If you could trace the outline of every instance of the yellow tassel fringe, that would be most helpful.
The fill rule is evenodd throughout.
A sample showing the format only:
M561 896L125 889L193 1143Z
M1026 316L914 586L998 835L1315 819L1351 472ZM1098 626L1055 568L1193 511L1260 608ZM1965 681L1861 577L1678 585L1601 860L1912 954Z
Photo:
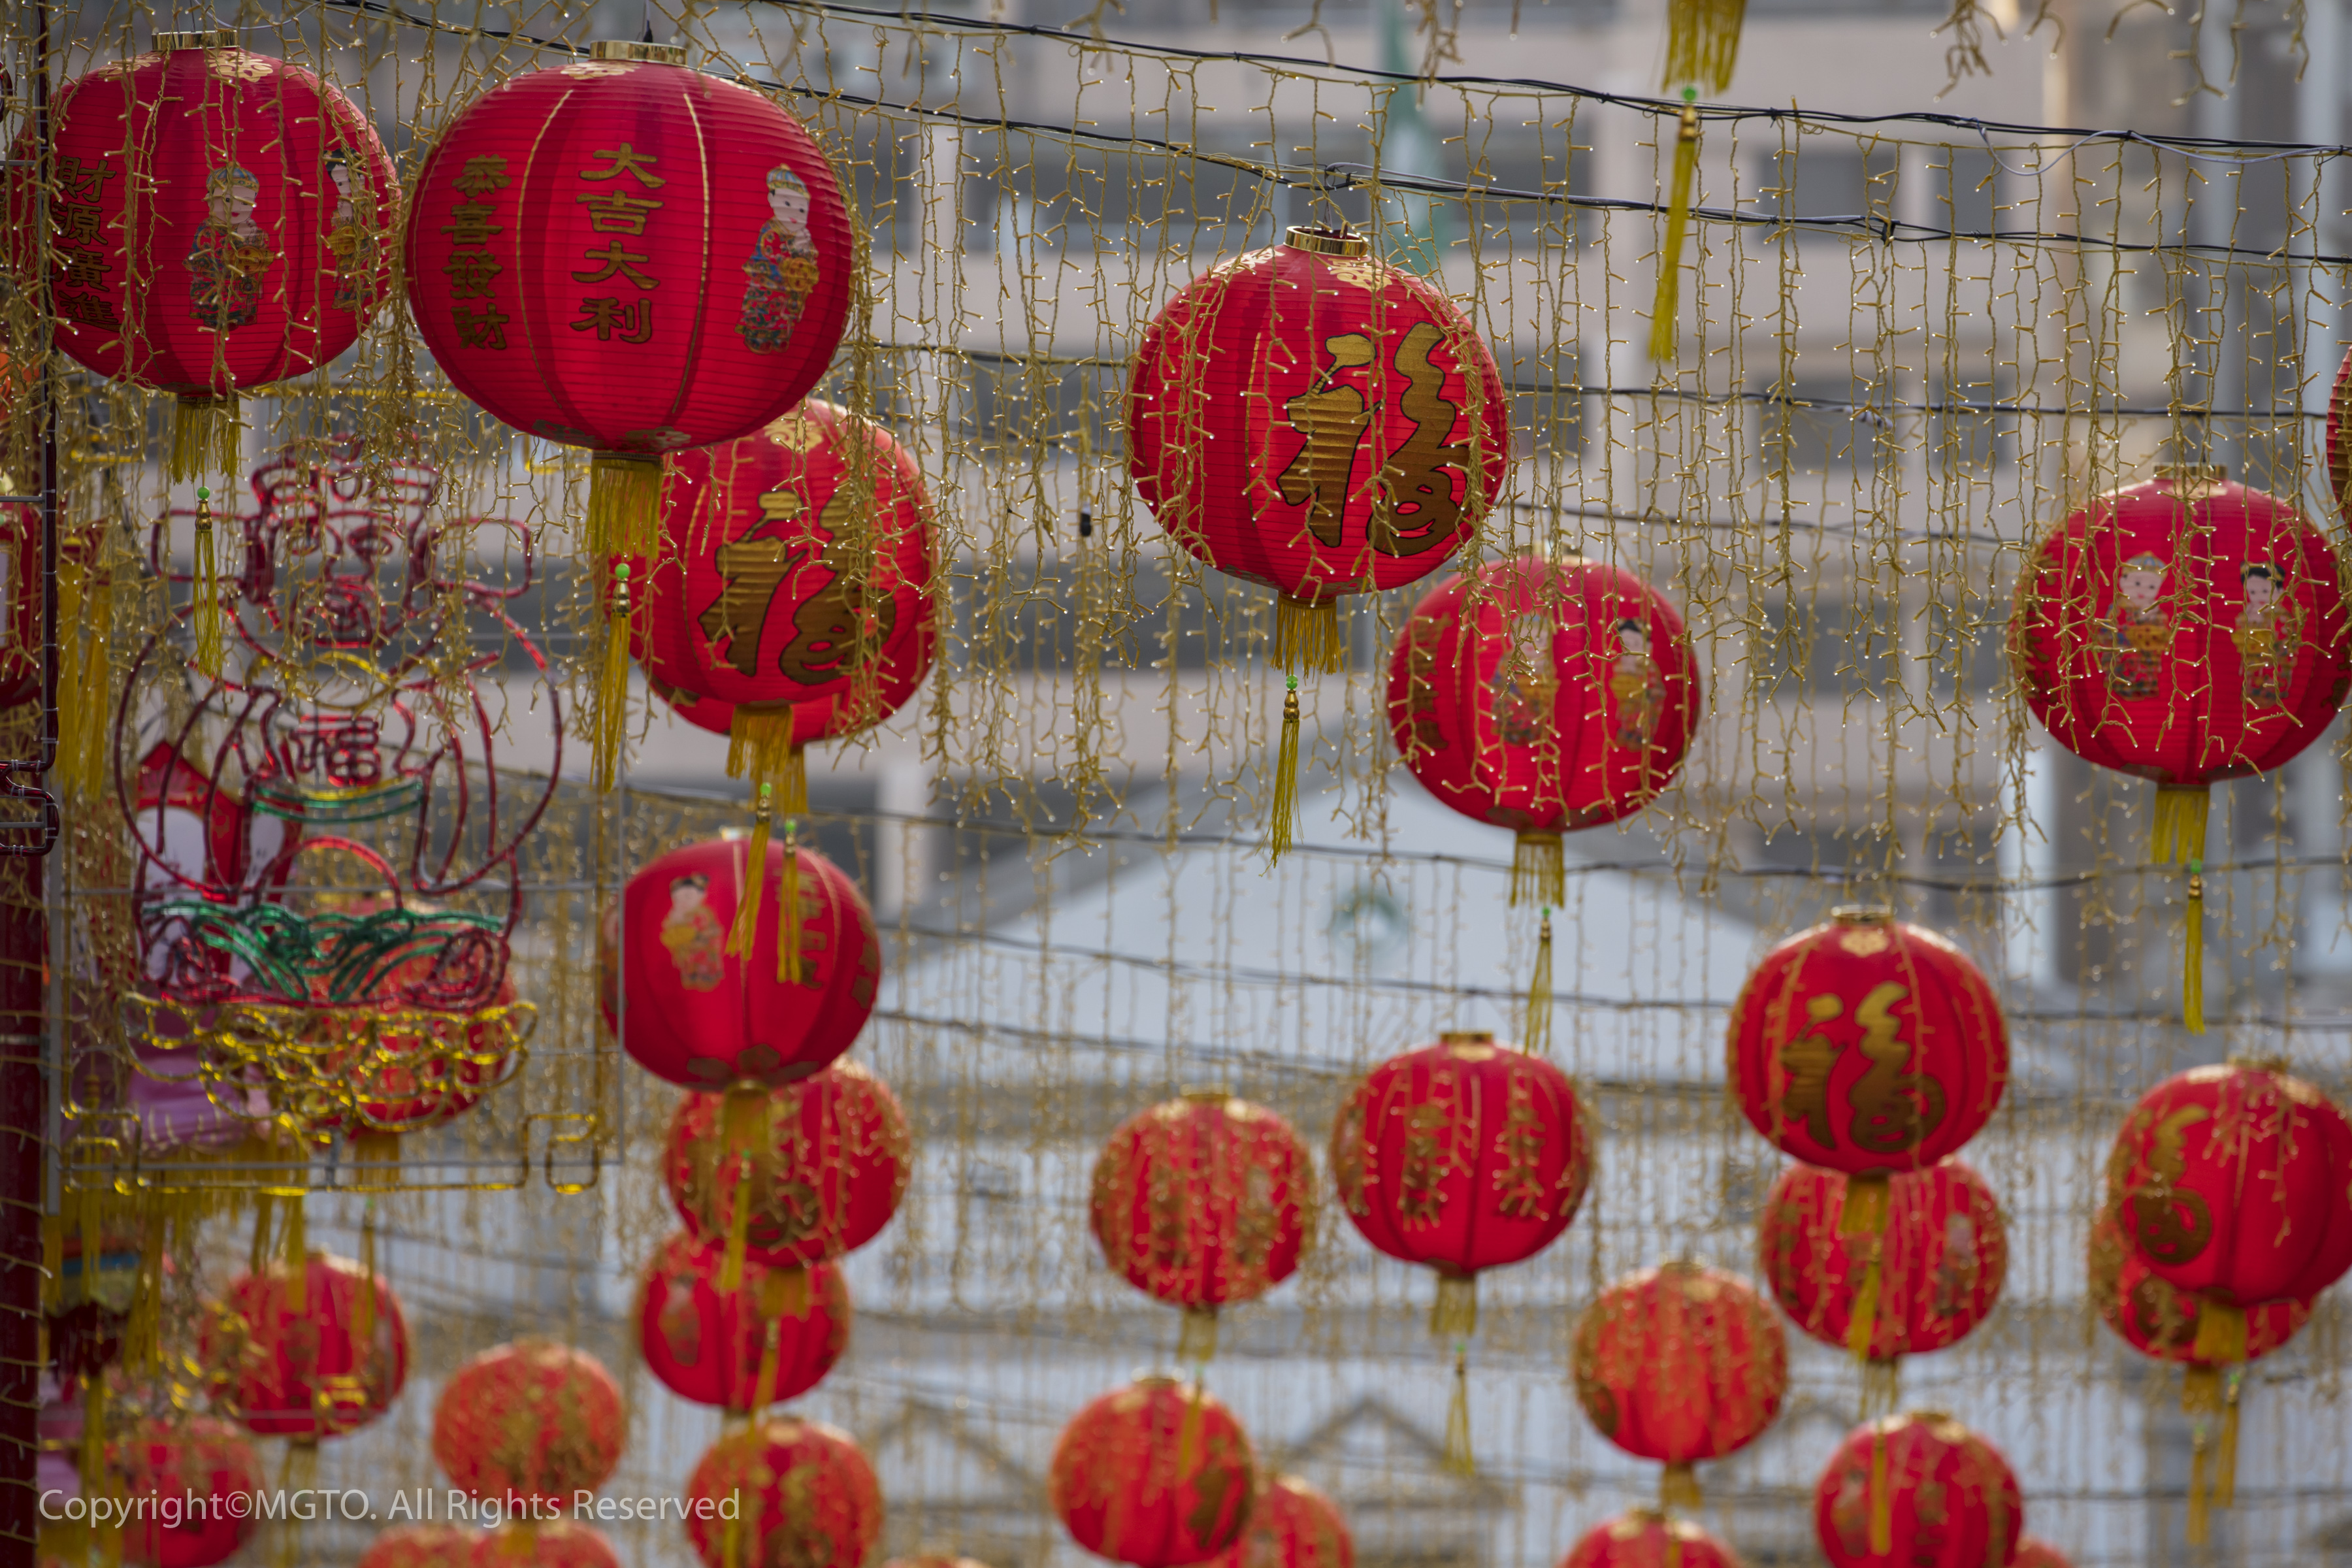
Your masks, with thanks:
M768 851L772 835L772 790L767 784L761 784L753 830L748 847L741 888L735 917L725 949L728 953L748 958L754 950L756 930L763 899Z
M192 592L192 613L195 666L207 676L216 679L222 674L226 658L225 637L214 521L208 504L209 489L199 488L194 524L194 556Z
M780 915L775 973L779 984L803 984L807 979L803 952L803 910L798 857L796 821L788 817L785 822L785 843L779 873Z
M1431 1335L1440 1339L1465 1339L1475 1333L1477 1321L1477 1293L1475 1274L1443 1272L1437 1276L1437 1289L1430 1318Z
M1514 908L1528 902L1555 906L1565 902L1565 863L1562 836L1557 832L1528 831L1516 835L1508 904Z
M58 776L68 795L90 800L102 789L106 774L106 750L112 712L112 679L109 639L113 616L113 587L110 574L98 563L61 559L58 567L60 647L59 691L72 699L59 701Z
M1464 1476L1475 1475L1475 1453L1472 1446L1465 1347L1457 1342L1454 1353L1454 1382L1448 1410L1442 1460L1443 1468L1450 1473Z
M2158 787L2150 859L2158 865L2182 864L2188 872L2182 985L2183 1023L2192 1034L2204 1034L2202 984L2203 861L2205 852L2210 794L2205 787Z
M241 416L238 399L234 393L223 397L181 397L175 404L168 477L174 482L185 482L204 476L235 474L241 453Z
M1274 659L1285 671L1337 672L1344 669L1346 648L1339 616L1339 603L1336 597L1309 601L1278 594L1275 626Z
M1214 1357L1218 1341L1219 1315L1215 1306L1190 1307L1183 1310L1177 1354L1179 1360L1191 1363L1205 1363Z
M1286 694L1276 758L1273 805L1269 828L1269 866L1275 865L1292 846L1297 816L1297 780L1298 763L1300 712L1297 678L1290 677Z
M1669 89L1686 84L1699 84L1711 93L1721 94L1730 87L1741 37L1747 0L1669 0L1666 66L1663 84Z
M1532 1054L1548 1052L1550 1044L1553 979L1553 940L1550 910L1548 904L1541 909L1538 951L1531 977L1527 1004L1527 1019L1523 1032L1525 1050Z
M1693 1466L1687 1462L1666 1465L1661 1476L1660 1497L1662 1510L1667 1511L1678 1510L1696 1511L1704 1506L1704 1496Z
M1695 103L1686 101L1681 110L1672 172L1665 229L1660 253L1649 350L1651 360L1661 364L1673 361L1676 353L1681 279L1681 260L1687 233L1699 145L1699 120Z

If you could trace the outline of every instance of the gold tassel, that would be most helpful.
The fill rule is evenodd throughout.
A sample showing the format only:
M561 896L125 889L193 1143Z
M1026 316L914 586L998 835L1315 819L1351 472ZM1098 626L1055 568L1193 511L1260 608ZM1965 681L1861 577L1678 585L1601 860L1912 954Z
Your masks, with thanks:
M303 1199L298 1194L286 1199L289 1205L284 1238L284 1260L288 1270L283 1300L288 1312L298 1317L307 1313L307 1243Z
M1669 1463L1662 1472L1660 1487L1661 1508L1664 1510L1696 1511L1703 1507L1703 1493L1693 1465L1686 1463Z
M151 1374L161 1363L161 1323L165 1258L167 1252L166 1211L152 1198L142 1226L142 1234L131 1311L126 1328L122 1358L127 1372L134 1375Z
M598 452L592 458L587 522L587 553L596 571L612 573L614 589L606 618L606 645L596 691L596 710L591 724L593 784L600 793L613 788L625 740L630 622L643 612L642 595L632 593L631 578L637 563L650 563L656 557L663 468L659 460Z
M60 692L72 694L73 700L59 702L58 775L68 794L93 798L103 786L112 693L109 637L112 621L113 590L111 576L94 562L62 558L59 563Z
M1205 1363L1214 1357L1218 1342L1219 1313L1215 1306L1185 1308L1182 1311L1177 1356L1181 1362Z
M274 1198L267 1190L255 1194L255 1226L249 1247L248 1272L257 1278L264 1274L274 1251L270 1240L273 1218Z
M194 645L194 662L206 676L220 678L226 662L225 635L216 555L214 521L208 505L209 489L199 487L194 523L194 556L191 607Z
M718 1288L722 1293L741 1289L748 1245L748 1224L751 1206L751 1172L748 1159L734 1162L735 1180L732 1187L726 1243Z
M2150 860L2158 865L2182 863L2188 872L2182 985L2183 1023L2190 1034L2204 1034L2202 984L2203 860L2207 837L2209 792L2205 787L2160 786L2158 792Z
M1665 231L1660 255L1649 350L1652 360L1662 364L1674 359L1676 352L1677 321L1681 286L1681 258L1686 237L1699 146L1699 120L1695 102L1696 89L1685 87L1674 158Z
M767 1090L755 1084L739 1083L726 1089L721 1108L723 1160L734 1174L730 1189L727 1240L718 1288L723 1293L742 1289L756 1155L763 1152L768 1137L771 1100Z
M2233 1370L2223 1378L2223 1402L2216 1454L2213 1484L2213 1501L2218 1508L2234 1507L2234 1479L2237 1458L2239 1397L2242 1373Z
M730 777L750 776L755 781L782 782L789 763L793 720L792 704L738 705L730 721L727 771Z
M1878 1312L1882 1286L1882 1240L1874 1237L1868 1240L1869 1253L1853 1306L1846 1340L1848 1351L1857 1361L1867 1362L1870 1358Z
M1440 1339L1465 1339L1475 1333L1477 1320L1476 1276L1473 1273L1440 1271L1429 1324L1432 1336Z
M1885 1555L1892 1552L1891 1489L1885 1434L1883 1425L1873 1433L1871 1463L1869 1478L1869 1541L1873 1555Z
M1895 1413L1900 1399L1900 1357L1890 1356L1864 1361L1862 1370L1862 1419L1866 1421Z
M2209 1508L2216 1490L2211 1444L2216 1417L2224 1414L2223 1373L2217 1362L2206 1359L2200 1349L2191 1349L2196 1359L2186 1370L2180 1407L2190 1419L2192 1436L2192 1464L2188 1500L2188 1541L2193 1545L2209 1543ZM2213 1331L2210 1347L2207 1324L2214 1315L2215 1303L2208 1301L2201 1304L2198 1332L2199 1346L2223 1350L2231 1333L2226 1325ZM2236 1318L2242 1332L2243 1314L2240 1310Z
M352 1309L352 1331L354 1359L364 1359L375 1337L377 1278L376 1251L376 1199L370 1194L364 1201L360 1243L362 1280Z
M1528 996L1526 1026L1524 1030L1525 1048L1530 1054L1547 1053L1550 1045L1553 973L1553 936L1549 905L1545 905L1540 911L1538 944Z
M807 983L807 968L803 952L803 912L795 818L785 818L784 847L779 870L780 919L776 957L776 977L779 984L798 984Z
M1891 1173L1883 1170L1848 1175L1838 1234L1843 1237L1876 1237L1884 1235L1887 1224Z
M180 397L175 403L169 476L173 482L184 482L211 474L233 475L241 453L241 417L237 396L233 393L220 397Z
M779 806L788 815L805 815L808 810L807 768L804 747L795 743L787 745L782 767L777 772Z
M1671 88L1679 84L1699 83L1717 95L1727 90L1731 81L1739 45L1747 0L1669 0L1667 60L1663 85Z
M756 1422L773 1400L780 1373L781 1336L781 1318L770 1314L766 1319L761 1356L755 1376L750 1414Z
M105 1371L101 1369L87 1378L84 1389L84 1425L79 1477L85 1492L92 1496L106 1495L106 1430L107 1410ZM87 1281L89 1262L85 1258L85 1277Z
M631 662L631 621L636 608L631 583L634 568L627 559L614 560L611 610L607 617L602 659L598 673L591 726L592 761L594 788L601 793L612 789L625 744L628 682Z
M1297 677L1288 677L1277 751L1272 814L1269 827L1269 868L1292 847L1296 820L1300 714Z
M772 834L772 787L764 783L760 787L753 831L749 844L741 889L725 952L748 959L752 954L766 879L767 854Z
M1557 832L1523 831L1516 835L1508 905L1515 908L1528 901L1555 906L1565 902L1565 865L1562 836Z
M804 1268L768 1268L760 1280L757 1307L762 1316L772 1319L805 1319L814 1308L814 1296L809 1271Z
M1346 647L1339 619L1339 600L1335 597L1308 601L1278 593L1276 616L1274 659L1285 671L1339 672L1344 668Z
M1448 1407L1442 1460L1443 1468L1448 1472L1465 1477L1475 1475L1475 1456L1472 1445L1466 1366L1466 1349L1459 1341L1455 1344L1453 1389Z
M2248 1339L2246 1312L2242 1307L2205 1297L2200 1300L2199 1318L2190 1356L2194 1362L2207 1367L2225 1367L2245 1361Z
M1197 1378L1187 1393L1185 1406L1180 1424L1177 1468L1179 1476L1192 1473L1198 1453L1205 1390Z

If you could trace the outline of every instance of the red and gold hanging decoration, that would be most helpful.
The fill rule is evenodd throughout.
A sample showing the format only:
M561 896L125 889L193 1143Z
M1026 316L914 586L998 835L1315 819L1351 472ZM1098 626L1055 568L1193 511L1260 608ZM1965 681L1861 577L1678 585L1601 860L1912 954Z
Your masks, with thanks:
M261 1466L253 1446L225 1421L195 1415L181 1421L142 1420L110 1448L110 1462L122 1481L121 1502L131 1516L120 1534L122 1559L147 1568L210 1568L235 1554L255 1534L260 1513Z
M1314 1176L1311 1160L1293 1126L1272 1110L1215 1090L1163 1102L1129 1119L1113 1132L1094 1164L1089 1224L1111 1268L1139 1289L1184 1311L1179 1357L1203 1361L1214 1352L1218 1309L1255 1299L1293 1274L1311 1227Z
M1948 1158L1922 1171L1895 1173L1888 1181L1886 1226L1877 1237L1851 1236L1843 1227L1849 1178L1839 1173L1797 1163L1784 1170L1765 1200L1759 1242L1761 1269L1780 1306L1805 1333L1821 1342L1848 1351L1891 1386L1897 1357L1945 1349L1975 1330L1999 1300L2008 1261L2007 1235L1994 1194L1979 1174L1958 1159ZM1888 1386L1874 1391L1884 1410L1894 1391Z
M2155 479L2105 495L2047 532L2017 584L2011 652L2029 707L2057 742L2084 760L2158 784L2151 860L2186 869L2183 1020L2192 1032L2202 1032L2202 917L2207 800L2212 783L2276 770L2325 733L2352 685L2352 658L2340 560L2326 534L2282 499L2230 481L2218 466L2161 466Z
M1217 1568L1355 1568L1355 1549L1351 1533L1339 1508L1323 1492L1296 1476L1276 1475L1259 1478L1246 1526L1232 1546L1214 1561Z
M2000 1451L1960 1423L1940 1413L1918 1412L1886 1417L1857 1427L1832 1456L1815 1488L1814 1516L1818 1542L1832 1568L1984 1568L2012 1563L2024 1514L2018 1480Z
M1377 1067L1349 1093L1335 1121L1329 1146L1334 1182L1347 1215L1365 1239L1384 1254L1434 1269L1438 1285L1430 1320L1431 1333L1454 1344L1456 1384L1447 1430L1447 1462L1465 1471L1472 1464L1466 1384L1466 1342L1476 1328L1476 1274L1522 1261L1551 1244L1570 1224L1592 1179L1591 1142L1574 1087L1550 1061L1497 1044L1489 1033L1446 1033L1437 1044L1402 1054Z
M1608 1287L1581 1315L1573 1339L1572 1367L1579 1401L1597 1429L1625 1453L1664 1464L1660 1500L1667 1510L1698 1508L1702 1500L1694 1465L1725 1458L1757 1439L1778 1416L1788 1390L1787 1344L1776 1315L1751 1286L1718 1270L1677 1261L1627 1277Z
M1467 816L1517 834L1510 900L1560 904L1565 897L1561 833L1620 820L1643 807L1672 782L1686 752L1702 707L1699 672L1683 621L1667 601L1629 572L1594 561L1523 556L1450 577L1420 601L1402 631L1390 662L1387 693L1390 730L1401 759L1434 797Z
M861 1568L881 1533L882 1501L877 1482L866 1455L847 1435L823 1423L778 1417L721 1437L699 1460L687 1485L687 1533L707 1568Z
M1636 1509L1593 1528L1580 1538L1559 1564L1559 1568L1742 1568L1741 1561L1730 1548L1693 1522L1670 1519L1659 1510Z
M8 216L7 267L29 282L46 248L58 348L96 374L174 394L179 403L169 468L173 479L230 471L237 459L237 389L303 375L341 355L390 296L393 231L402 205L393 164L364 115L340 91L310 71L239 47L234 29L158 33L153 51L101 67L59 88L50 106L49 234L36 232L36 153L29 130L17 139L0 180Z
M1247 1435L1228 1410L1205 1390L1160 1377L1148 1377L1095 1399L1072 1417L1056 1441L1047 1477L1048 1502L1076 1542L1089 1552L1139 1568L1180 1568L1213 1560L1237 1542L1252 1512L1256 1478L1255 1453Z
M434 142L417 177L404 235L405 273L415 318L437 365L461 392L517 430L593 451L583 564L615 587L607 633L625 650L644 605L627 575L658 553L657 515L663 456L752 435L797 405L827 370L848 319L858 261L845 208L828 162L792 116L751 87L688 68L682 46L597 42L591 58L513 76L462 108ZM609 652L593 731L599 787L609 787L621 744L626 658Z
M682 1398L737 1414L756 1413L815 1387L847 1348L851 1323L850 1298L839 1269L827 1263L778 1268L748 1260L739 1265L742 1282L733 1290L719 1289L725 1246L679 1233L662 1246L646 1273L639 1308L639 1341L647 1367L663 1384Z
M476 1498L499 1499L509 1507L570 1510L578 1492L601 1488L618 1463L626 1431L625 1411L619 1390L603 1365L585 1352L545 1339L524 1339L481 1352L452 1373L435 1408L431 1442L434 1456L453 1486Z
M206 1370L216 1406L257 1434L311 1442L357 1430L381 1417L406 1382L409 1353L408 1335L400 1303L388 1284L349 1259L310 1251L300 1265L279 1260L236 1278L200 1326L198 1362ZM299 1240L302 1227L296 1222L289 1233Z
M2312 1299L2352 1268L2352 1124L2324 1094L2275 1062L2232 1058L2228 1064L2190 1068L2149 1089L2126 1121L2108 1159L2103 1222L2113 1224L2113 1243L2095 1229L2091 1259L2093 1296L2116 1329L2147 1353L2188 1364L2182 1404L2192 1417L2193 1447L2189 1522L2192 1542L2206 1539L2209 1506L2230 1506L2234 1491L2238 1378L2242 1365L2285 1341L2309 1313Z

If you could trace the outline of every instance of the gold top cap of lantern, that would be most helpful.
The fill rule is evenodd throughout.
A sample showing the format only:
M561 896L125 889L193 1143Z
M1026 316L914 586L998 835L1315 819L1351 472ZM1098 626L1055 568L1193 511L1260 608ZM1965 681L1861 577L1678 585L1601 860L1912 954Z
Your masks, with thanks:
M166 53L195 49L229 48L238 47L239 37L236 29L229 27L214 27L202 29L159 32L154 35L154 50Z
M1286 229L1284 242L1286 247L1322 256L1346 258L1360 258L1370 255L1370 246L1369 238L1344 227L1337 229L1312 226L1297 226Z
M592 43L591 58L602 61L626 61L683 66L688 63L686 46L679 45L625 40L597 40Z

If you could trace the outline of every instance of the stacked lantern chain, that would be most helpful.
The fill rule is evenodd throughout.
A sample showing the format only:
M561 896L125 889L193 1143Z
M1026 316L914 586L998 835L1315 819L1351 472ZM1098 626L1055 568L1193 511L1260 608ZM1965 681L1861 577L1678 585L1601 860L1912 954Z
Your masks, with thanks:
M391 1198L557 1121L593 1164L616 1147L611 1039L670 1109L656 1173L681 1229L628 1260L637 1360L675 1397L720 1413L680 1499L685 1536L707 1568L864 1568L887 1524L877 1463L845 1430L782 1409L844 1365L852 1340L849 1255L877 1240L917 1183L916 1117L853 1051L885 999L884 934L857 879L814 847L806 747L870 740L950 671L951 552L917 435L877 399L874 230L855 183L801 122L751 82L694 68L682 45L602 43L485 89L436 128L404 192L384 145L351 100L315 74L241 47L234 32L191 31L65 85L7 170L8 266L54 319L54 346L94 376L174 399L166 471L193 504L163 505L139 552L103 522L57 531L48 581L26 570L42 521L19 505L0 515L10 595L0 697L29 700L52 590L87 623L51 652L70 691L55 739L59 788L120 838L115 904L93 897L58 981L108 998L74 1044L120 1038L120 1082L81 1083L60 1110L68 1163L121 1173L61 1185L45 1217L46 1356L83 1500L205 1500L43 1539L61 1559L205 1568L247 1547L280 1438L276 1485L317 1479L320 1447L385 1421L420 1358L381 1256ZM1302 1269L1328 1191L1365 1242L1432 1275L1426 1325L1453 1376L1437 1464L1475 1476L1472 1354L1482 1276L1551 1248L1604 1179L1600 1096L1556 1060L1554 919L1584 868L1566 836L1633 821L1681 783L1712 731L1701 683L1713 654L1674 600L1639 572L1523 535L1513 511L1515 385L1473 313L1434 279L1385 259L1374 223L1286 226L1171 290L1133 341L1118 458L1171 559L1272 591L1265 652L1284 673L1278 732L1265 750L1269 868L1323 850L1300 827L1309 721L1354 721L1349 597L1396 606L1374 729L1435 803L1512 837L1507 906L1535 910L1521 990L1522 1045L1453 1028L1356 1072L1352 1061L1323 1143L1228 1085L1266 1058L1236 1053L1234 1072L1121 1119L1100 1146L1084 1218L1112 1275L1176 1310L1172 1373L1139 1376L1076 1409L1051 1450L1045 1504L1087 1552L1135 1568L1351 1568L1356 1546L1339 1504L1255 1443L1210 1386L1223 1312L1260 1300ZM2010 1275L2011 1225L1990 1183L1959 1155L1995 1119L2013 1079L2010 1025L1959 943L1853 903L1763 952L1729 1009L1724 1070L1733 1101L1791 1162L1770 1179L1753 1242L1759 1284L1683 1247L1595 1283L1564 1340L1570 1394L1616 1449L1659 1468L1656 1506L1633 1509L1581 1536L1562 1568L1731 1568L1739 1560L1692 1517L1708 1505L1696 1469L1748 1450L1793 1404L1784 1322L1850 1358L1862 1397L1812 1489L1812 1530L1835 1568L2005 1568L2065 1560L2022 1531L2034 1500L1968 1411L1901 1410L1902 1358L1948 1350L1992 1319ZM2180 1022L2202 1035L2208 801L2213 784L2282 769L2333 723L2352 687L2352 615L2331 533L2284 499L2179 461L2074 510L2032 545L2006 635L2022 703L2060 747L2156 788L2152 862L2180 887ZM2284 1348L2352 1266L2352 1120L2268 1055L2194 1067L2148 1089L2116 1131L2089 1232L2084 1276L2095 1311L2136 1352L2184 1368L2188 1536L2233 1501L2247 1369ZM430 441L390 422L367 437L310 431L247 464L245 404L331 370L402 292L435 373L485 414L534 441L591 453L573 560L590 796L625 798L633 689L641 710L727 740L726 773L745 783L741 826L644 847L591 805L578 878L540 874L565 755L565 714L581 707L525 618L548 524L471 507ZM450 1372L434 1390L429 1448L496 1526L420 1521L379 1534L366 1568L618 1568L594 1521L573 1517L617 1473L631 1416L622 1384L582 1344L518 1337ZM1697 216L1698 83L1721 90L1741 6L1675 0L1670 164L1652 356L1670 365L1686 226ZM563 949L525 904L580 894L591 927L596 1047L533 1062L546 998L521 984ZM314 1246L310 1194L352 1194L356 1258ZM2331 478L2352 488L2352 356L2326 430ZM522 1106L524 1085L558 1079L593 1110ZM245 1264L219 1289L203 1274L233 1224Z

